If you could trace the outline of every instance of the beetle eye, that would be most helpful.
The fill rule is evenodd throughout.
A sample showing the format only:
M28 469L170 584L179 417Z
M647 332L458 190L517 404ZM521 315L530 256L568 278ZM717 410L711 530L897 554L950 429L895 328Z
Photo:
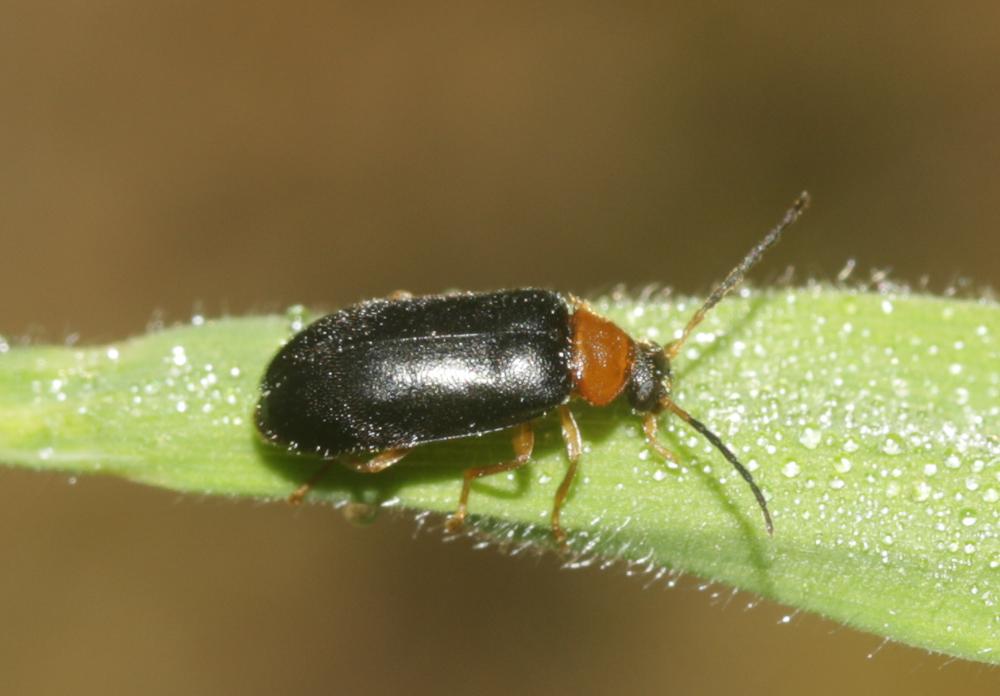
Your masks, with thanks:
M662 350L658 350L654 355L653 359L657 371L665 376L670 375L670 362L666 355Z

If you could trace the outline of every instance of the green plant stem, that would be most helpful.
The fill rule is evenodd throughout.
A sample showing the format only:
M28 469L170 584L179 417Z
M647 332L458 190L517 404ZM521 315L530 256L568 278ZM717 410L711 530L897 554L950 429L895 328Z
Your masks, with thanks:
M719 453L677 419L661 418L660 438L680 456L680 465L666 465L643 445L639 419L625 407L575 409L586 444L581 469L562 514L572 548L584 558L620 559L697 574L912 645L987 663L1000 663L1000 307L990 302L817 287L755 292L725 302L709 317L674 364L676 401L718 433L748 465L770 501L776 533L769 539L750 491ZM80 473L101 472L180 491L281 500L314 473L319 462L264 447L255 436L252 417L259 377L276 349L302 321L298 316L265 316L198 322L99 347L9 346L0 339L0 460L8 465ZM368 477L336 468L309 494L310 501L357 502L445 513L456 507L463 467L491 464L510 455L509 435L499 434L420 448L400 466ZM551 545L547 517L566 464L556 417L538 423L535 458L525 469L476 482L470 501L473 527L503 544ZM695 303L682 300L603 299L593 304L635 336L667 341L683 325Z

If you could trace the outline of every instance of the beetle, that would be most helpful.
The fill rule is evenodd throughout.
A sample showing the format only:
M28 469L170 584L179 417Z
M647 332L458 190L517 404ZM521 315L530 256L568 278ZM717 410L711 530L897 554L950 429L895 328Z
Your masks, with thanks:
M548 290L527 288L489 292L369 300L327 315L298 333L276 353L265 373L254 419L263 440L297 452L313 452L328 460L340 460L358 472L377 473L401 461L415 446L510 429L515 457L493 465L466 469L456 511L447 519L447 529L457 531L466 519L471 483L478 478L519 468L530 461L534 444L533 421L553 410L559 414L569 465L554 498L550 521L553 536L562 547L567 539L559 515L575 476L582 448L580 432L569 405L574 397L596 407L606 406L623 397L642 419L646 444L662 458L676 462L676 456L657 440L658 414L666 410L689 424L725 457L748 484L762 512L767 532L773 535L773 524L764 496L747 469L717 435L673 401L671 363L709 310L727 295L809 205L809 194L803 191L778 224L733 269L692 316L677 339L665 345L636 340L577 297ZM292 501L302 500L311 482L293 493Z

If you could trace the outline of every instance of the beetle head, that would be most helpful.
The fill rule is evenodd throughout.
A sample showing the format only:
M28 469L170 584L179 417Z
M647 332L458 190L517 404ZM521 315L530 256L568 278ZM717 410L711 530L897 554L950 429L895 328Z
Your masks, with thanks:
M659 412L662 408L662 401L671 394L671 375L670 362L662 347L652 341L644 341L635 343L635 350L626 388L627 397L631 406L639 412Z

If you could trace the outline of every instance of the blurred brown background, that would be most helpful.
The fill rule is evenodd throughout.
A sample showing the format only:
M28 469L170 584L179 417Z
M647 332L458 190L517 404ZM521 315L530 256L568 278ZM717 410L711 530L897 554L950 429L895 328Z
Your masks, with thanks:
M938 291L964 275L980 286L1000 284L1000 4L893 3L819 6L809 3L572 4L522 8L473 4L90 2L0 2L0 333L97 342L141 332L156 310L177 321L199 308L210 314L273 310L295 302L330 307L403 288L418 292L540 284L579 292L658 280L695 293L723 274L805 186L814 193L815 208L755 276L766 281L794 263L799 277L835 275L849 257L914 283L927 273ZM334 511L200 500L112 481L0 471L0 690L4 693L310 693L339 691L437 693L998 693L997 671L890 644L870 659L880 640L801 615L782 625L785 609L769 604L744 612L747 597L714 600L690 581L678 590L649 589L617 572L561 572L553 560L508 559L425 535L411 540L412 521L387 517L368 529L351 528Z

